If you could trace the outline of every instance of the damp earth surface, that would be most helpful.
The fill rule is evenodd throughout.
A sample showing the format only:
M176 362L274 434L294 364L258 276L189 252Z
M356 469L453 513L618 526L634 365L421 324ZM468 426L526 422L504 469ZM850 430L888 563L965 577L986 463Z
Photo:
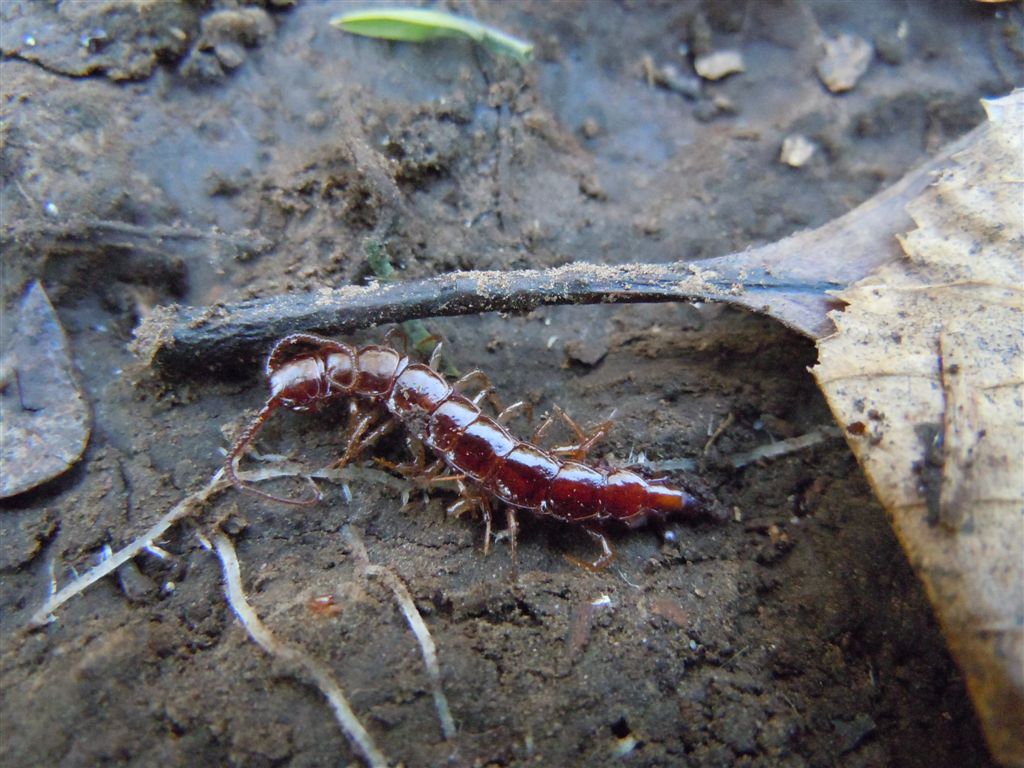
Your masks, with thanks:
M233 491L221 495L131 563L64 605L41 631L25 627L48 593L128 542L208 480L266 395L259 367L230 360L158 373L130 353L133 328L162 304L205 305L373 280L366 252L383 248L403 281L459 270L699 260L770 242L842 215L984 119L977 100L1021 85L1021 7L972 3L452 2L446 6L535 42L534 60L523 65L456 39L417 46L350 37L327 24L342 3L3 3L2 7L2 222L5 318L38 278L58 313L93 424L85 454L58 478L5 500L0 515L0 763L11 766L158 765L331 766L359 761L319 693L252 644L225 601L220 566L198 537L219 527L235 539L248 598L271 631L328 665L383 754L404 766L638 765L902 766L985 765L989 759L967 696L922 591L845 443L839 438L737 467L735 457L833 424L809 373L815 345L764 317L714 305L550 307L524 314L424 319L455 369L487 371L504 403L525 400L538 418L557 404L585 426L615 420L596 462L691 462L693 472L667 471L673 482L712 494L730 521L612 531L616 562L596 573L570 562L596 556L585 530L522 514L515 570L506 539L485 556L480 519L445 515L455 496L363 474L342 487L325 482L319 506L294 508ZM457 736L443 739L419 649L387 587L362 576L344 531L359 534L373 563L389 567L408 587L434 639ZM343 452L344 408L275 416L256 442L260 453L323 467ZM819 72L825 41L847 33L869 46L866 67L847 90L832 92ZM694 74L695 57L739 53L743 68L714 81ZM409 460L399 430L361 462ZM264 486L283 495L309 493L300 481ZM366 329L348 342L380 341L387 329ZM3 408L21 407L6 386ZM4 345L20 331L5 322Z

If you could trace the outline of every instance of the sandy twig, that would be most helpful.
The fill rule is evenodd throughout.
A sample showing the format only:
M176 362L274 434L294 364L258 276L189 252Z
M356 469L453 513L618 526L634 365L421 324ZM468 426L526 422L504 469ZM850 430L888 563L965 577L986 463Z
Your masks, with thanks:
M212 536L212 546L221 563L225 584L225 593L228 602L251 639L270 655L302 670L329 702L339 726L354 747L370 766L386 768L388 762L354 713L340 686L326 666L300 649L277 639L262 622L248 601L242 588L239 562L233 543L225 534L218 532Z
M428 676L430 678L434 702L437 710L444 738L449 741L456 735L456 727L441 682L441 675L434 641L408 589L399 577L392 571L384 566L371 564L364 544L359 534L349 526L344 526L343 535L353 548L353 553L360 568L366 575L381 578L394 593L396 600L420 646Z
M256 361L275 340L298 331L334 335L369 326L433 316L451 316L493 311L527 312L540 306L572 304L703 301L758 301L757 307L770 303L770 297L795 295L830 308L837 302L826 293L843 288L847 284L829 279L806 281L775 277L765 270L746 264L741 269L732 264L671 263L610 266L577 263L544 270L511 270L452 273L418 281L382 283L250 299L226 306L165 308L148 316L137 330L132 350L167 374L179 376L209 375ZM743 292L733 290L742 283Z

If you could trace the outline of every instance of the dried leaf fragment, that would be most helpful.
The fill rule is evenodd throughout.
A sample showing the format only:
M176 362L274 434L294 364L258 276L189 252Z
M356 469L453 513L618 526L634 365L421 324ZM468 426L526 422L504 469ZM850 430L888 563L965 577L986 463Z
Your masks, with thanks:
M3 408L0 423L0 461L4 470L0 473L0 499L24 492L63 473L80 458L89 438L91 427L89 409L75 378L64 331L41 284L37 281L29 288L13 320L12 336L0 361L0 402Z
M919 228L900 238L907 258L887 264L839 295L849 306L832 316L839 331L819 344L819 364L813 371L877 494L890 513L896 531L935 608L952 651L963 670L993 754L1001 763L1024 766L1024 333L1024 90L1005 98L984 103L990 119L983 136L954 159L958 162L907 208Z

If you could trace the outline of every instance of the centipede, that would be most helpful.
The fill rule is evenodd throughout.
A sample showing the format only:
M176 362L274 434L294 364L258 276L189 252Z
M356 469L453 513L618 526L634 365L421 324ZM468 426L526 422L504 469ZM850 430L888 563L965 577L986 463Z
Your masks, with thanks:
M461 496L449 511L478 510L486 523L484 550L490 547L492 510L503 507L514 563L520 511L583 527L600 547L600 555L591 562L574 561L596 571L608 566L616 555L605 533L610 522L634 528L656 519L709 517L709 508L695 496L661 478L650 478L636 471L588 462L586 456L612 425L605 421L588 436L559 408L541 424L530 441L514 437L505 424L523 405L519 402L492 416L481 407L483 399L494 390L485 374L477 369L453 381L438 370L440 344L427 363L413 361L405 352L385 343L356 346L312 334L298 333L281 338L270 351L264 368L270 394L262 408L239 436L226 456L225 475L237 488L283 504L306 505L318 503L320 495L299 499L276 496L241 482L235 470L239 459L273 413L282 408L300 412L315 412L336 401L349 400L352 415L346 449L336 466L343 466L396 427L403 427L415 459L407 465L387 465L425 485L448 481L457 483ZM565 422L577 437L573 444L546 449L536 444L556 417ZM472 399L460 391L475 378L484 386Z

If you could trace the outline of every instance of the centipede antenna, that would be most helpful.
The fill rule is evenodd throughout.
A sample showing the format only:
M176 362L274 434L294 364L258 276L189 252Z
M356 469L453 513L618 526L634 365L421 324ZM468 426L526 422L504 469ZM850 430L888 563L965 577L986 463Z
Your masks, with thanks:
M227 456L224 469L227 479L238 489L269 500L284 504L295 506L312 506L322 501L322 495L312 480L308 481L314 486L314 494L310 498L298 500L281 497L268 493L246 483L239 478L236 473L236 463L245 449L252 441L265 423L281 404L274 398L268 400L254 420L250 423L237 439Z

